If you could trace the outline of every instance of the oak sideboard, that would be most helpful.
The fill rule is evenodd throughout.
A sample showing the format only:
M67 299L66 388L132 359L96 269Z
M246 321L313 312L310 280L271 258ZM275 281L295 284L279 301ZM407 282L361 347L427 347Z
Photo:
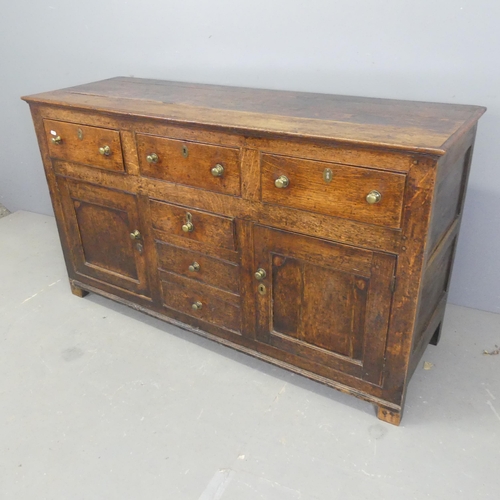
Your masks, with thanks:
M398 425L401 419L408 382L428 344L439 340L458 235L477 125L484 107L239 88L119 77L71 88L24 97L31 109L73 293L81 297L92 291L241 351L376 404L379 419Z

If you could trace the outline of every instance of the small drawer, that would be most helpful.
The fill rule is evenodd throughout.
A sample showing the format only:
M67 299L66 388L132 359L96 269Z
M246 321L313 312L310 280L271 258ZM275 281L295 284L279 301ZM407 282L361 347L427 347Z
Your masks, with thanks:
M239 296L218 290L211 287L170 273L160 272L163 297L163 306L234 332L241 332L241 321L240 300Z
M234 221L230 218L212 214L186 207L161 202L154 200L150 200L151 216L153 227L158 230L215 247L219 247L234 250L235 246Z
M163 242L157 241L157 245L158 263L160 268L209 285L237 294L239 289L239 276L237 264L216 259L200 253L191 251L172 245Z
M262 201L266 202L310 211L398 229L401 225L406 175L367 168L267 154L261 154L261 171Z
M241 195L240 180L240 148L234 148L140 134L136 134L139 162L141 175L216 192L237 196Z
M50 156L53 158L72 162L81 163L99 168L116 171L124 171L124 167L121 143L119 131L58 121L44 120L44 124Z

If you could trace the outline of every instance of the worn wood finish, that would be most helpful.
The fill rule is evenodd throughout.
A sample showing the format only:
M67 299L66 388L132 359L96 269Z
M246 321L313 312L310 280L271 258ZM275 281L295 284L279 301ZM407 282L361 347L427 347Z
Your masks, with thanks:
M402 416L408 382L429 342L436 342L440 334L478 120L485 108L247 89L121 78L28 97L36 130L73 293L81 298L90 290L217 341L376 404L378 418L398 426ZM366 195L374 189L383 195L379 203L368 205ZM276 188L275 179L285 174L291 182L285 189ZM215 177L210 170L218 163L225 167L222 177ZM181 229L189 221L193 226L191 232ZM146 158L154 152L159 157L154 162ZM98 152L108 144L110 155ZM322 175L330 168L331 180Z
M288 206L294 208L342 217L367 223L399 228L401 219L405 184L405 175L330 163L306 160L281 156L264 154L261 158L261 174L262 198L264 202ZM373 204L367 204L366 197L373 189L381 194L380 202ZM274 183L281 175L285 175L290 183L286 188L278 189ZM330 176L330 180L325 181L325 175Z
M175 274L161 271L160 275L161 277L163 296L163 302L164 306L197 318L200 320L234 332L240 332L241 328L240 297L179 276Z
M235 263L229 262L211 257L203 253L191 251L184 248L157 241L158 264L160 268L212 286L218 288L238 294L239 288L239 271L238 267Z
M228 249L235 249L234 228L234 223L232 219L215 215L190 208L155 201L151 201L151 215L153 228L158 229L164 232L203 243L206 242L214 246L219 246ZM192 225L192 231L184 231L183 228L190 221Z
M118 171L124 171L121 143L119 131L101 128L84 126L80 124L67 123L59 121L45 120L44 124L49 153L52 158L71 161L109 170ZM109 147L105 154L100 154L100 148Z
M141 134L136 135L141 175L204 189L236 196L240 195L240 153L239 149L175 139L152 136ZM219 176L214 176L210 170L218 165L222 166L224 172ZM156 154L155 161L151 161L151 154Z
M311 359L379 385L381 380L392 295L391 284L394 276L395 258L341 245L257 226L254 231L255 267L264 269L267 274L260 284L266 287L265 293L259 293L257 338L280 349Z
M58 185L65 216L66 229L70 242L75 271L79 275L92 277L149 297L146 260L144 256L144 244L137 203L137 198L133 195L66 179L58 178ZM131 234L138 230L138 239L131 240Z

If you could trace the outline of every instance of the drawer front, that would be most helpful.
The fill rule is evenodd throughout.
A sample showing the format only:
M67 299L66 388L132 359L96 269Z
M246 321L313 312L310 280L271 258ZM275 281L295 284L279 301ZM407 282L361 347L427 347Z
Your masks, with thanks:
M221 193L239 196L241 192L240 183L240 149L226 147L140 134L136 134L141 175Z
M406 175L359 167L267 154L262 154L261 163L262 201L266 202L310 211L393 228L400 228L401 222ZM280 184L279 180L282 175L286 177L284 184ZM375 203L369 203L366 196L373 193L368 199ZM378 192L381 198L376 201ZM275 186L277 179L279 187Z
M241 332L241 311L239 305L239 297L235 295L215 289L206 285L169 273L161 272L161 280L164 306L187 315L194 317L222 328L236 332Z
M44 124L50 156L57 159L85 164L104 169L116 171L124 171L124 167L121 143L119 131L64 122L48 120L44 120Z
M239 280L238 265L213 258L198 252L191 251L172 245L163 242L157 241L157 245L158 263L160 268L209 285L237 294L239 289Z
M234 220L230 218L216 215L186 207L179 206L153 200L150 200L151 215L153 227L158 230L215 247L220 247L235 250ZM189 226L190 231L185 231L186 227L183 226Z

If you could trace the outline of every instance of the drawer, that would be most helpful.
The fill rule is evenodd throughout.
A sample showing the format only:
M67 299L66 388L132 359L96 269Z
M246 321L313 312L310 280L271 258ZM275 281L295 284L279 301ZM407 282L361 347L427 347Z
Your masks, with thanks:
M201 320L231 331L237 332L241 332L241 311L239 305L239 297L230 293L215 289L211 287L170 273L160 272L163 298L163 305L166 307Z
M186 207L175 205L154 200L150 200L151 216L153 227L158 230L215 247L220 247L232 250L236 249L235 248L234 220L231 218L216 215ZM189 226L190 231L184 231L185 226Z
M58 121L44 120L44 125L50 156L57 159L85 164L99 168L116 171L124 171L124 167L121 143L119 131Z
M406 175L360 167L267 154L261 154L261 171L262 201L285 206L393 228L399 228L401 224ZM380 201L370 204L367 200L367 195L373 192L380 193ZM288 179L288 185L278 188L275 183L282 175Z
M198 252L191 251L172 245L162 242L157 241L157 245L158 263L160 268L209 285L237 294L239 289L239 268L237 264L232 263L213 258Z
M140 169L141 175L225 194L239 196L241 192L240 183L240 148L234 148L140 134L136 134Z

